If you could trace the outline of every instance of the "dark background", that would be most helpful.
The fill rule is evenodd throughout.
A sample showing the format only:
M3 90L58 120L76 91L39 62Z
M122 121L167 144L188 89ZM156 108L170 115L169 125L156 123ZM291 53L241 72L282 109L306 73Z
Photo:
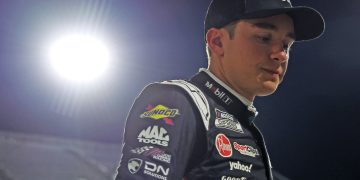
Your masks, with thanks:
M126 115L134 99L145 85L151 82L172 79L187 79L197 72L200 67L207 67L207 62L203 37L203 21L209 0L72 0L34 0L30 1L22 0L2 1L0 3L0 130L37 134L81 140L87 140L120 144ZM357 44L360 39L359 9L360 1L353 0L343 1L317 1L293 0L293 5L304 5L313 7L322 13L326 21L326 31L322 37L314 41L296 43L292 50L287 75L284 82L275 94L267 97L258 97L254 102L260 113L256 123L263 130L274 168L291 179L360 179L358 171L360 167L360 123L357 115L360 105L360 93L359 76L360 64ZM100 34L107 39L115 55L115 60L107 77L96 84L78 86L58 80L49 70L46 57L46 48L51 40L60 34L66 28L91 31L95 34Z

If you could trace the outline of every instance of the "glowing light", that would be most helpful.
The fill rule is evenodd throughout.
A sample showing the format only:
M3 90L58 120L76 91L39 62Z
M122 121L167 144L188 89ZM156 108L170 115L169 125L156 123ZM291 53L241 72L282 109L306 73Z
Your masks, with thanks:
M50 47L50 59L51 65L57 73L62 77L68 80L81 83L86 82L90 82L97 79L103 75L109 67L111 58L109 50L104 43L94 37L87 35L76 34L66 36L59 39Z

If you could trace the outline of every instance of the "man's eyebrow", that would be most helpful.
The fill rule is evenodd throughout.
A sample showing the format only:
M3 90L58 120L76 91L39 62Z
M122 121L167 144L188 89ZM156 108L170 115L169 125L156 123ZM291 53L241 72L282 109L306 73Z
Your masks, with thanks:
M265 22L255 22L257 23L252 23L253 26L264 29L276 31L279 29L273 24Z
M252 23L252 25L259 28L268 30L277 31L278 29L275 25L267 22L254 22L256 23ZM295 33L294 32L290 32L287 34L287 38L288 37L294 40L296 39Z

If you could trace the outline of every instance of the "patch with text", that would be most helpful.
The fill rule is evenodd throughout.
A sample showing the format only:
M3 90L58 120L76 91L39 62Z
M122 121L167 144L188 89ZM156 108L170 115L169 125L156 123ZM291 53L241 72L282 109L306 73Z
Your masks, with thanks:
M223 157L228 157L232 156L232 149L230 141L224 134L218 134L215 139L215 142L216 148L219 154Z
M152 157L152 158L163 162L170 163L171 161L171 155L166 153L165 152L165 151L159 148L151 146L145 146L141 147L131 150L131 152L136 154L143 155L148 157Z
M205 83L205 87L207 88L217 97L227 105L230 105L233 101L226 93L220 90L221 89L217 87L208 81Z
M247 180L247 178L245 177L234 177L226 176L222 176L221 180Z
M241 154L253 157L258 156L259 154L258 150L252 147L253 146L245 145L241 145L236 142L234 142L233 145L235 150L239 151Z
M162 119L166 124L170 125L174 125L174 120L169 118L173 118L179 115L180 115L179 110L177 109L171 109L163 105L158 105L154 107L152 105L148 105L145 109L148 111L146 111L140 115L140 118L149 118L157 120Z
M238 170L246 172L251 173L252 166L253 166L252 164L248 165L244 164L239 161L235 162L231 162L230 160L229 165L230 165L230 169L231 171L236 170Z
M168 136L167 130L162 127L154 126L148 126L147 128L142 130L139 134L137 139L142 143L159 145L167 147L169 143L170 139L169 134Z
M215 113L216 117L215 122L215 126L218 128L222 128L226 129L240 133L244 133L244 132L239 122L235 119L234 119L233 115L215 108Z

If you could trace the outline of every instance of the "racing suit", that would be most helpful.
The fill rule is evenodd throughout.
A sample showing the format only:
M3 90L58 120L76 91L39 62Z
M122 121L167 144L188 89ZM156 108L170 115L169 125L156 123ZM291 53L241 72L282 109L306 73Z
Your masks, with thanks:
M182 179L204 179L233 180L272 179L271 165L262 135L253 122L257 114L256 110L252 105L246 106L237 94L206 69L202 69L189 81L177 80L151 84L146 87L135 101L128 115L124 135L123 150L116 180L145 179L167 179L171 180Z

